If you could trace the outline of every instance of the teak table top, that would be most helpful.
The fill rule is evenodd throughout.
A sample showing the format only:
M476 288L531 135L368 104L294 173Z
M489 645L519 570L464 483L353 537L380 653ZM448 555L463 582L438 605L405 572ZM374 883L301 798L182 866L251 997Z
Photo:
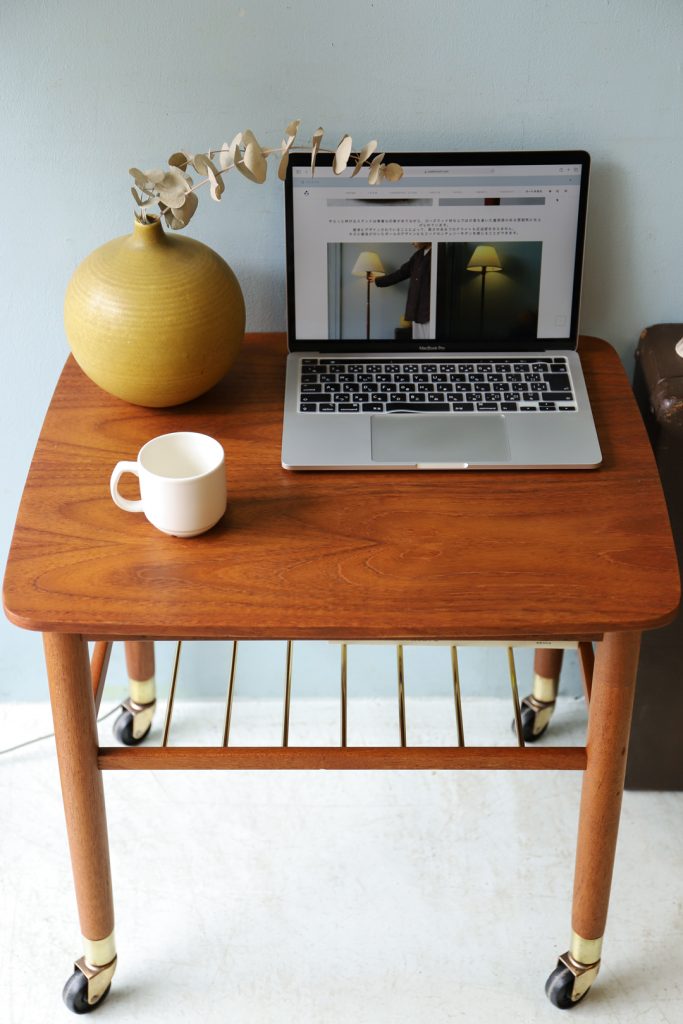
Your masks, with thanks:
M69 357L46 416L21 503L5 579L4 600L7 617L24 628L102 637L404 639L575 638L662 625L671 619L679 601L678 571L668 518L653 458L625 373L614 350L603 341L583 337L580 349L605 461L594 471L287 472L280 465L285 349L283 335L248 335L236 367L211 393L185 406L162 410L141 409L108 396L88 380ZM119 511L109 496L108 479L117 460L132 459L150 437L177 429L207 432L223 442L228 462L229 507L223 522L199 538L177 539L158 533L142 516Z

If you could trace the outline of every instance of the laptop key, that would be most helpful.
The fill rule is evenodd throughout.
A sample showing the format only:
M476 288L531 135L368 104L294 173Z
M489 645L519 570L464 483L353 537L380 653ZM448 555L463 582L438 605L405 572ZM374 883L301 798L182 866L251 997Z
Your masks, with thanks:
M349 413L353 412L356 413L360 411L360 407L359 403L340 403L337 407L337 412Z
M440 402L432 404L422 401L407 404L400 404L392 401L386 404L385 411L390 412L450 412L450 406L448 403Z
M498 411L498 404L495 402L477 402L477 411L484 412Z
M566 373L561 374L549 373L544 373L544 379L549 385L551 391L571 391L571 385L569 377Z
M452 406L452 410L454 413L459 412L474 412L474 404L465 402L461 404Z
M302 402L308 403L327 402L331 401L330 395L319 391L317 392L302 394L300 397Z
M336 412L336 406L331 403L320 403L318 411L322 413L332 413Z
M500 406L501 411L510 412L517 411L518 407L517 402L502 402Z
M317 408L316 404L308 403L301 403L299 407L299 412L316 412Z
M385 406L381 403L362 403L362 412L372 412L376 413L385 411Z
M567 392L559 391L545 391L542 396L544 401L550 402L561 401L565 402L569 400L570 402L573 398L571 391Z

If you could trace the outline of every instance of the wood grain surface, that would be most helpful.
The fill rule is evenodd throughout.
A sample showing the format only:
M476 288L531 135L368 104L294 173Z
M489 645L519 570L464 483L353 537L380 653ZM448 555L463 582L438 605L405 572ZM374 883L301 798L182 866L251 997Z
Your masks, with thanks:
M513 747L287 747L235 747L226 749L218 747L141 747L132 749L125 747L103 747L98 751L98 766L104 770L143 769L162 770L209 770L222 769L245 770L451 770L585 770L587 761L585 747L538 747L533 749Z
M152 410L134 407L101 392L69 358L45 420L20 508L4 584L5 611L13 622L24 628L112 637L402 639L596 637L607 631L654 627L670 620L679 602L678 573L668 519L652 454L625 374L615 351L603 341L584 337L580 348L605 463L595 471L335 472L290 473L280 467L285 341L282 335L252 335L227 379L202 398L174 409ZM178 429L203 431L221 440L227 455L229 506L223 522L202 537L178 540L159 533L140 516L124 513L113 504L107 487L111 470L119 459L134 459L141 445L155 435Z

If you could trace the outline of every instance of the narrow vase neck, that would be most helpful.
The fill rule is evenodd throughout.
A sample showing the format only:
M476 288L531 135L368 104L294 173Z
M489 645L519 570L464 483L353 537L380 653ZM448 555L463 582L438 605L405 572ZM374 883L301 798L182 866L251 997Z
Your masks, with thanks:
M161 220L157 219L144 224L140 222L135 218L133 232L131 237L132 241L135 246L144 246L157 245L164 242L166 236L162 227Z

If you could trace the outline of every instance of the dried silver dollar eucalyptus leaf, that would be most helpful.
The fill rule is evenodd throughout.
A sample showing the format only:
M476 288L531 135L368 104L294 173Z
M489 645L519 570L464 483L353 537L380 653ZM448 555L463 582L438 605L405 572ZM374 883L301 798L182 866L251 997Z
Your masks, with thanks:
M372 140L366 144L359 153L357 157L355 166L353 171L351 177L355 177L359 172L367 160L377 148L377 140Z
M333 161L333 171L335 175L339 175L346 169L351 152L352 146L352 137L346 133L342 138L336 149Z
M383 168L381 163L384 157L385 153L380 153L374 157L371 163L368 178L368 185L374 185L381 179Z

